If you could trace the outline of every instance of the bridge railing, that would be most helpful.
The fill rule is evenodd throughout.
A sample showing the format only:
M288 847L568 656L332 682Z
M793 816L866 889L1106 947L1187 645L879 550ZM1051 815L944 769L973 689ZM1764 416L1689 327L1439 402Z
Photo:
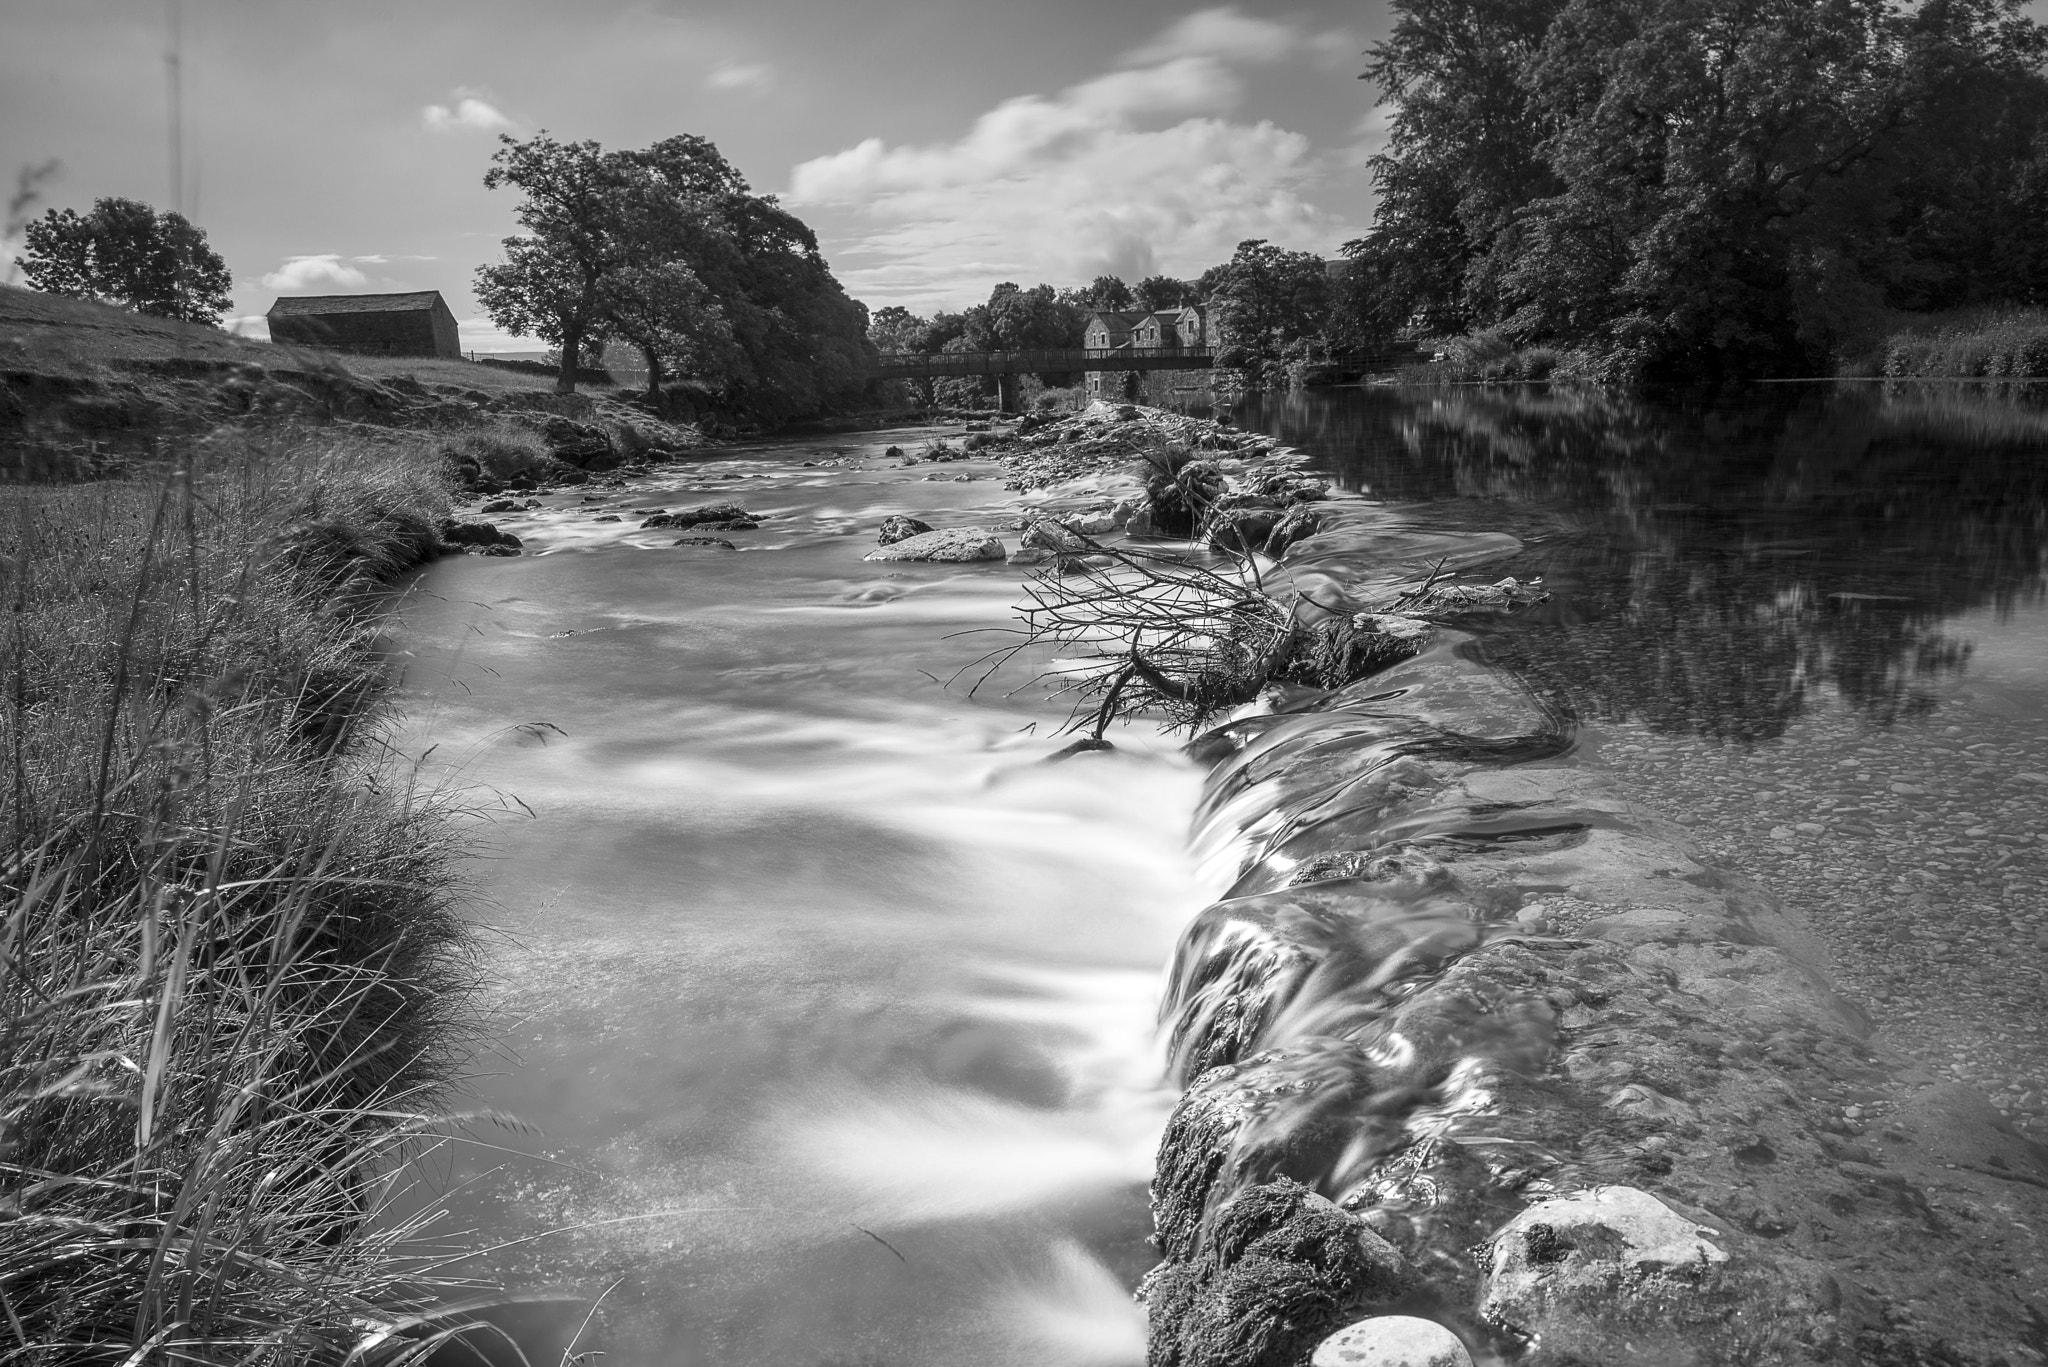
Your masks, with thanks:
M1213 349L1205 347L1161 348L1140 349L1122 348L1074 348L1001 351L963 351L928 353L881 353L878 371L883 376L906 376L1053 373L1134 368L1207 368L1213 363Z

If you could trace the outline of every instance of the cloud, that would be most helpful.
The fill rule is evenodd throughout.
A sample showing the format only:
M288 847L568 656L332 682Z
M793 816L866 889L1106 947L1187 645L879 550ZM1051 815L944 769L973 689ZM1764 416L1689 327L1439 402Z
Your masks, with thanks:
M477 93L458 90L447 104L430 104L421 109L422 124L433 132L474 131L492 132L513 128L513 121L490 102Z
M281 292L310 291L324 288L344 291L365 289L369 283L368 277L353 262L380 262L382 258L345 258L335 253L320 254L288 257L281 267L262 276L260 282L265 288Z
M1198 56L1257 61L1275 61L1294 54L1306 41L1298 25L1248 16L1233 5L1196 11L1177 21L1156 38L1132 50L1124 60L1133 64L1152 63L1181 57Z
M1162 270L1188 274L1228 257L1238 241L1255 236L1301 246L1329 236L1329 226L1307 195L1323 168L1305 137L1269 122L1232 120L1244 90L1229 61L1313 51L1298 30L1221 8L1188 16L1108 73L1051 95L1009 98L983 114L954 142L894 146L876 137L794 167L787 195L790 203L845 213L861 225L850 250L836 253L835 269L851 291L872 301L957 305L999 280L1077 282L1105 270L1133 279Z
M723 61L713 68L705 78L705 85L712 90L760 94L765 93L773 86L775 72L768 64Z

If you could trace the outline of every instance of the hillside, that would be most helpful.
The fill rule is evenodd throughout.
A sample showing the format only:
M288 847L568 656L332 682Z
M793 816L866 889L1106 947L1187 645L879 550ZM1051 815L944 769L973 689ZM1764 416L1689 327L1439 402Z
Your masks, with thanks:
M359 357L250 340L209 327L149 317L115 307L0 286L0 479L93 477L156 455L164 438L188 438L221 428L356 423L385 428L518 429L573 466L603 470L637 457L670 453L703 444L699 429L662 422L606 394L556 394L548 377L456 359Z

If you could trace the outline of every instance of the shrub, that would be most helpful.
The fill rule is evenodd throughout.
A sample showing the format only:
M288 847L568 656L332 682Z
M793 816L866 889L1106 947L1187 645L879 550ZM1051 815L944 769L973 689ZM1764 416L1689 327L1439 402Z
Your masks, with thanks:
M2048 378L2048 309L2013 309L2009 310L1969 310L1919 321L1893 331L1882 344L1882 374L1892 378L1964 378L2031 379Z

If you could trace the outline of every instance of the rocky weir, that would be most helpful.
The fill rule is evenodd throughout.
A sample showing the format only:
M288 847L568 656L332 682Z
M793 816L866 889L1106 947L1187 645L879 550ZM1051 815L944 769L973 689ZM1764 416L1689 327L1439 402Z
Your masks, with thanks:
M2016 1131L1982 1095L1878 1044L1863 1010L1834 991L1820 945L1765 888L1705 859L1684 829L1629 798L1578 743L1574 725L1487 658L1482 635L1441 627L1414 658L1332 691L1277 690L1193 744L1210 769L1193 839L1197 855L1230 889L1182 935L1163 1012L1180 1099L1163 1139L1151 1192L1160 1264L1145 1282L1152 1362L1164 1367L1317 1363L2030 1363L2048 1360L2048 1152ZM1505 536L1414 545L1366 504L1319 503L1317 532L1288 546L1265 577L1330 617L1368 620L1417 566L1483 565L1513 552ZM1418 1318L1457 1337L1415 1337Z
M1142 1286L1155 1367L1524 1364L2016 1364L2048 1361L2048 1150L2019 1133L1984 1095L1879 1042L1869 1014L1834 988L1822 943L1768 889L1707 857L1687 830L1631 796L1562 713L1487 655L1484 614L1516 605L1483 573L1520 550L1505 534L1416 535L1373 504L1289 489L1270 470L1299 460L1266 438L1144 410L1100 408L1025 437L1011 487L1072 487L1143 435L1195 456L1199 529L1217 551L1251 554L1256 582L1298 622L1422 648L1409 659L1329 689L1281 682L1190 747L1209 769L1192 845L1209 878L1229 889L1182 934L1161 1013L1180 1101L1163 1136L1151 1192L1159 1263ZM1151 507L1113 509L1132 532L1158 531ZM1039 544L1084 564L1091 548L1040 534Z

